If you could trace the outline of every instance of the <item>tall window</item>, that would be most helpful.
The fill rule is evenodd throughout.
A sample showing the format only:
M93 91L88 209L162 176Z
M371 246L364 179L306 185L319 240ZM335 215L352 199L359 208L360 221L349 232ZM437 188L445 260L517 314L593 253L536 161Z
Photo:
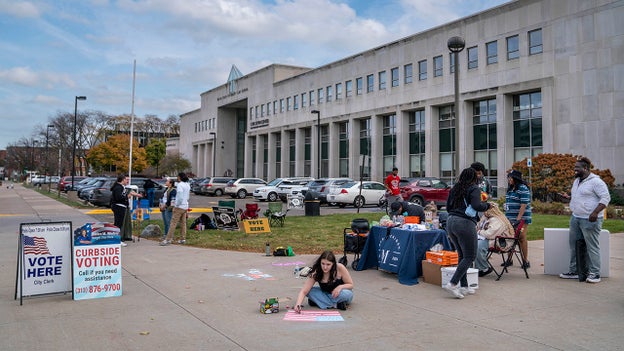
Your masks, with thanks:
M267 135L263 137L262 136L263 146L263 150L262 148L263 156L263 163L262 174L262 178L267 179L268 177L268 155L269 151L268 142L268 135Z
M391 69L391 85L392 87L396 87L399 86L399 68L397 67Z
M347 97L351 97L353 92L352 93L353 88L353 84L352 80L349 80L345 82L345 90L346 88L345 96Z
M297 110L299 107L299 95L295 95L293 98L293 106L294 110Z
M280 112L284 112L285 110L285 102L283 98L281 98L280 101Z
M273 113L276 114L278 113L278 105L277 105L278 103L276 99L274 102L273 100Z
M325 89L321 88L317 90L318 96L318 104L321 104L323 102L324 98L324 90Z
M371 174L371 163L370 159L371 153L371 131L372 133L371 118L360 120L360 155L366 155L368 162L363 165L361 170L361 174L362 178L366 180L370 180Z
M307 106L307 95L306 93L302 93L301 96L301 107L303 108Z
M529 46L529 55L532 55L542 53L543 49L542 42L542 29L539 29L528 32Z
M267 114L267 116L270 116L271 114L271 104L270 102L266 104Z
M443 75L443 57L441 56L437 56L433 58L434 72L434 77L441 76Z
M542 152L543 147L542 134L542 100L541 91L536 92L521 94L513 96L513 118L514 140L514 161L522 160L526 157L532 157Z
M372 74L367 76L367 93L369 92L373 92L374 90L374 74L373 76Z
M346 122L342 122L338 124L339 130L339 177L348 177L349 175L349 121Z
M296 167L295 169L296 163L296 133L294 130L290 130L289 132L288 130L289 144L289 171L288 175L293 176L295 175Z
M519 39L518 35L517 35L506 38L507 46L507 59L509 60L518 59L519 57Z
M413 111L409 112L409 151L410 155L409 176L414 177L424 177L425 175L425 112L423 109L418 111Z
M311 141L311 128L306 128L302 131L304 131L304 176L310 176L311 174L311 146L312 148Z
M322 125L320 129L321 145L321 153L320 157L321 161L321 177L329 177L329 140L328 125Z
M498 53L497 41L487 42L486 46L487 64L493 64L498 62Z
M393 167L396 165L396 120L396 115L383 116L383 175L391 172Z
M363 91L363 79L364 78L360 77L356 79L356 94L358 95L362 95Z
M256 167L257 161L256 153L257 145L256 138L251 138L251 156L252 154L251 161L251 176L253 177L257 177Z
M261 106L261 117L264 117L265 113L265 106L263 103Z
M404 65L404 83L407 84L412 83L413 75L413 66L411 63L409 64Z
M419 80L426 80L427 78L427 61L425 60L418 62L419 68Z
M341 99L342 97L342 83L338 83L335 85L336 93L336 100Z
M476 46L467 49L468 67L468 69L473 69L478 67L478 47Z
M312 89L312 91L309 91L309 94L310 106L313 106L315 103L315 93Z
M333 99L333 87L331 86L327 86L326 89L326 102L331 102Z
M275 163L275 176L276 178L281 176L281 133L275 133Z
M454 134L455 130L454 105L450 105L439 108L439 129L440 171L442 180L448 183L453 180L453 170L456 145L455 144L455 136Z
M378 73L379 85L379 90L383 90L386 89L386 71L382 71Z
M287 97L286 102L287 100L287 111L293 110L292 109L292 99L291 97Z
M497 108L495 99L490 99L473 102L473 113L472 117L473 123L473 138L474 160L485 165L485 175L491 183L493 191L493 197L497 197L496 188L497 190L497 131Z
M450 53L449 56L449 62L450 62L449 66L450 70L450 74L453 74L455 71L455 55L454 53Z

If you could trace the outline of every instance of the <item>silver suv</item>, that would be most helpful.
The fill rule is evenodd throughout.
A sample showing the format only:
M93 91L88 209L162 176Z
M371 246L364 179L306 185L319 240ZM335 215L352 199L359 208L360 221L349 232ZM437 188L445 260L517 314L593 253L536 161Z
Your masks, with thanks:
M330 187L344 184L353 180L349 178L320 178L312 182L308 187L308 191L314 192L318 193L321 203L327 203L327 195L329 192Z
M263 180L259 178L241 178L229 181L226 186L224 192L226 195L230 195L232 198L236 198L243 199L249 194L254 192L258 188L266 185L267 183Z
M200 193L203 194L215 196L220 196L224 194L225 187L226 187L228 182L235 179L231 177L213 177L207 182L201 184L200 189Z
M306 182L314 179L310 177L286 177L284 178L278 178L274 179L265 186L261 187L257 189L253 192L254 199L261 201L268 201L272 202L277 201L278 197L278 188L282 183L290 181L302 180Z

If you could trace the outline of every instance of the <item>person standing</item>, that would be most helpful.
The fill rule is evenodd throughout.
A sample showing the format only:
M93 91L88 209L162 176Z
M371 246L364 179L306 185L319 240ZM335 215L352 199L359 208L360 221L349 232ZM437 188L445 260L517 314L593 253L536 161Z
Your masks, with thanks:
M570 207L572 214L570 219L569 242L571 255L568 273L559 274L562 279L578 279L578 274L576 244L577 240L584 240L586 244L588 269L586 283L597 283L601 281L600 275L601 265L599 238L604 218L603 211L611 200L607 185L599 176L591 172L591 161L585 157L579 157L575 163L574 168L575 179L572 185Z
M466 168L461 173L457 182L450 191L446 206L449 216L447 221L446 228L449 238L458 252L459 263L451 279L443 288L448 291L457 298L462 299L467 294L474 294L475 290L468 286L466 274L468 269L472 266L477 254L477 235L476 226L478 219L476 213L472 215L465 212L470 205L474 211L483 212L488 211L490 204L481 200L481 191L477 184L478 180L477 175L475 170L471 168Z
M164 246L169 245L173 240L176 227L180 222L180 229L181 239L177 242L180 244L186 244L186 239L187 225L186 221L187 211L189 207L190 187L188 183L188 178L186 174L180 171L177 178L176 194L170 226L165 239L159 245Z
M473 162L470 167L474 169L477 173L478 181L478 185L482 192L487 195L487 198L481 200L485 201L490 199L492 194L492 189L491 185L489 181L485 176L485 167L483 163L479 162Z
M165 239L169 229L172 216L173 206L176 196L176 190L174 187L174 180L167 178L165 185L165 191L161 200L160 201L160 208L163 220L164 225L163 240Z
M521 171L513 170L507 174L508 182L508 188L506 193L505 212L506 216L512 224L518 223L524 219L524 225L521 230L518 237L523 259L522 268L530 268L530 263L528 259L528 248L527 233L528 225L532 223L531 204L531 191L523 180ZM507 261L501 264L501 266L509 266L513 265L513 257L510 257Z
M143 187L145 191L148 201L148 207L154 206L155 188L157 184L149 178L144 181Z
M342 310L346 310L353 298L353 281L347 268L342 264L337 262L335 256L332 251L326 250L317 259L311 269L307 279L299 293L294 308L295 312L300 313L303 307L303 301L306 296L310 306L316 306L322 309L335 308ZM319 287L313 286L318 282Z
M131 191L126 187L129 181L128 177L124 175L118 175L116 181L111 188L111 206L114 216L114 225L120 229L121 243L122 246L128 246L123 242L131 240L132 235L130 223L129 197L133 196L142 197L141 195L133 191Z
M384 184L386 188L386 194L387 204L389 207L393 203L397 201L401 201L402 199L400 191L400 178L398 175L398 168L394 167L391 173L386 178Z

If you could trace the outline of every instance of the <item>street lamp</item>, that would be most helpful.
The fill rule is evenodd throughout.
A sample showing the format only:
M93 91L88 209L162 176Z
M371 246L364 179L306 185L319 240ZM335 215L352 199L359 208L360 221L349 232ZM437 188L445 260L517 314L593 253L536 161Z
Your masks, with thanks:
M453 53L454 65L454 103L455 125L455 143L454 147L455 151L454 168L454 179L459 175L459 138L460 134L459 129L459 109L460 111L459 102L459 62L458 55L465 47L465 43L464 39L458 36L454 36L447 40L447 46L451 53Z
M80 100L87 100L86 96L75 96L75 111L74 118L73 135L73 139L72 160L72 190L74 190L75 164L76 141L77 119L77 101Z
M34 159L34 155L35 145L38 144L38 141L33 139L32 143L31 158L31 167L30 165L31 171L31 176L30 174L31 181L32 183L32 173L35 169Z
M49 159L48 161L49 155L48 149L49 139L49 130L50 128L54 128L54 125L47 125L46 134L46 142L45 151L46 155L45 160L45 176L47 177L45 180L48 186L48 191L50 191L50 180L51 180L48 174L49 172Z
M321 140L320 133L321 133L320 126L320 111L318 110L312 110L311 113L317 115L317 179L321 179L321 158L320 153L321 149L320 140Z
M213 153L212 162L212 176L214 179L215 175L216 167L215 163L216 155L216 144L217 140L216 132L209 132L209 135L213 136L212 139L213 143L212 144Z

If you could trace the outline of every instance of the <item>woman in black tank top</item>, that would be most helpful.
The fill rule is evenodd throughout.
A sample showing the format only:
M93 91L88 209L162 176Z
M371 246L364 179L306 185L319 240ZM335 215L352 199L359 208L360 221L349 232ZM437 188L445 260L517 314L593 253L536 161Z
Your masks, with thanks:
M334 253L328 250L324 252L318 257L313 266L304 285L298 295L294 310L299 313L303 307L303 302L306 296L310 306L316 306L322 309L335 308L346 310L353 298L353 281L347 269L344 265L337 262ZM318 286L314 285L318 282Z

